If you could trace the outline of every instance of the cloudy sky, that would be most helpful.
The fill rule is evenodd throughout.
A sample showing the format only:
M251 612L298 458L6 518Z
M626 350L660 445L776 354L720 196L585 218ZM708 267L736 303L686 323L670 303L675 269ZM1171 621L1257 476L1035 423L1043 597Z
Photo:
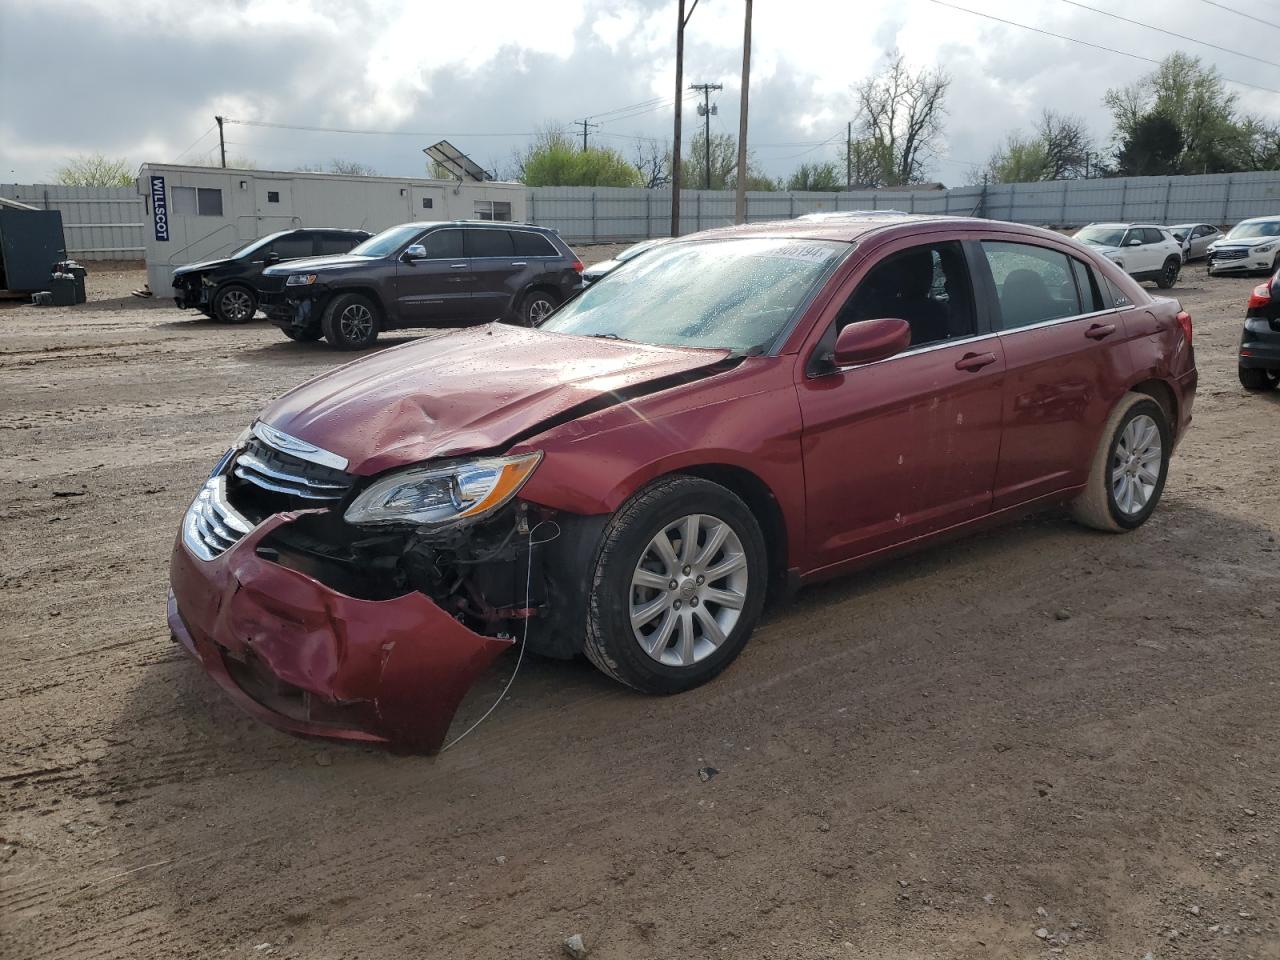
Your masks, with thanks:
M362 135L227 124L228 156L249 158L261 169L288 169L338 158L365 162L384 175L422 175L424 146L447 137L486 166L501 168L534 130L594 115L602 126L591 136L630 155L638 137L670 138L674 73L675 0L498 0L386 2L342 0L0 0L0 181L45 182L68 155L94 151L140 161L214 161L217 144L212 117L300 126L403 132ZM924 0L877 4L830 0L755 0L750 142L757 165L770 175L785 175L802 162L832 160L852 109L851 89L897 47L916 66L941 67L953 77L944 144L931 174L956 184L1012 130L1030 125L1044 107L1083 116L1104 148L1110 135L1109 116L1099 101L1107 88L1131 82L1152 68L1143 61L1048 37ZM1200 56L1227 77L1280 91L1280 0L1079 0L1228 50L1185 41L1084 10L1072 0L946 0L954 5L1156 60L1179 48ZM737 133L742 0L701 0L688 25L685 81L723 83L713 130ZM1280 94L1238 86L1241 108L1280 121ZM689 105L685 123L699 122Z

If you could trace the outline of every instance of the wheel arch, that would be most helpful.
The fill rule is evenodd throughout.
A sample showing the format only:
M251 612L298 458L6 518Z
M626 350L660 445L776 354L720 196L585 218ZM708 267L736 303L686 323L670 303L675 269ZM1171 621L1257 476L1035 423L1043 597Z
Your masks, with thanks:
M365 297L371 301L379 313L379 320L384 323L390 317L386 306L375 287L363 285L351 285L331 289L327 291L324 310L328 310L336 299L341 296L351 294L357 294Z
M1170 431L1176 436L1179 422L1179 408L1176 394L1169 384L1158 378L1149 378L1134 384L1128 388L1128 392L1141 394L1151 397L1161 408L1165 413Z

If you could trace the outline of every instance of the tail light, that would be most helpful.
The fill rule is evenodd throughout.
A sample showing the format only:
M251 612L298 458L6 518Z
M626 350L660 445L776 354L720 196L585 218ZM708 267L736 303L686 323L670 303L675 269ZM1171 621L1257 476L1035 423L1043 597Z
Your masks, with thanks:
M1269 283L1265 282L1256 286L1253 290L1247 304L1247 308L1252 309L1266 307L1271 303L1272 299Z
M573 270L578 273L582 273L585 268L584 263L580 260L575 260L572 265Z
M1193 328L1192 319L1189 313L1185 311L1180 311L1175 318L1183 333L1185 341L1189 344L1191 343L1193 334Z

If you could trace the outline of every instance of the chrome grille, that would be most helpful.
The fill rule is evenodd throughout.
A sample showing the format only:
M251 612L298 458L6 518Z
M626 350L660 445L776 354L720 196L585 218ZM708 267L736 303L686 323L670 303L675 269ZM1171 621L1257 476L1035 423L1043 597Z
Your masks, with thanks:
M1216 260L1225 260L1244 259L1248 254L1248 250L1239 248L1225 248L1216 250L1211 257Z
M217 476L208 480L188 509L183 523L183 540L190 550L203 560L212 560L237 542L252 529L253 525L240 514L226 499L225 477Z
M232 470L234 476L269 492L312 501L331 501L343 499L352 486L352 477L343 471L314 463L276 449L257 437L253 437L235 458Z

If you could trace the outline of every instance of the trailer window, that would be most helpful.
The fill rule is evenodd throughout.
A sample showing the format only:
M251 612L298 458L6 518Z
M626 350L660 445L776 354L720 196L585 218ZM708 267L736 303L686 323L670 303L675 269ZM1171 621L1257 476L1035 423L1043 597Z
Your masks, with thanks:
M480 220L510 222L512 217L511 203L506 201L476 200L474 206L475 217Z
M179 215L198 216L214 216L221 217L223 213L222 190L215 188L200 188L176 186L171 188L172 195L171 200L174 213Z

